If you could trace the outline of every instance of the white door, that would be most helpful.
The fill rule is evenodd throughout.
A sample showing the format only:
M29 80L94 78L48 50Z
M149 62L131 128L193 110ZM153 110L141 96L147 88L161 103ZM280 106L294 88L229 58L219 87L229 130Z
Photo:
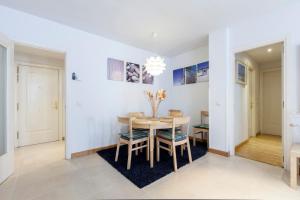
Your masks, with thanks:
M48 142L57 141L59 138L59 108L58 110L59 102L59 71L56 69L44 68L28 66L19 66L19 125L19 146L23 146L28 145Z
M271 70L262 72L262 128L262 133L267 134L277 135L281 135L282 129L282 107L281 103L282 101L281 72L280 68L276 70Z
M9 39L4 36L0 34L0 184L12 174L14 170L14 146L15 124L15 98L14 96L15 70L13 66L13 43Z

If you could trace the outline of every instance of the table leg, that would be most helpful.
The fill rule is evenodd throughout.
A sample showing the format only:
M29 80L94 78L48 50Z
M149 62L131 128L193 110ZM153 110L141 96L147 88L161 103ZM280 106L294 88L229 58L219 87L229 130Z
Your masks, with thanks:
M150 136L149 134L150 139L149 137L150 143L150 168L153 168L153 164L154 160L153 161L154 157L153 159L154 155L154 135L153 130L154 129L150 128Z

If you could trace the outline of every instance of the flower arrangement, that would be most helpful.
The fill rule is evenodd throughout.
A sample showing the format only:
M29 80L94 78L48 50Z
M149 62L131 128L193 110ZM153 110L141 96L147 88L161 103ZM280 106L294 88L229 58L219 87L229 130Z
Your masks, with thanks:
M156 92L155 96L152 91L147 91L145 92L147 96L151 106L152 110L152 117L155 118L157 117L157 114L158 108L161 102L166 99L166 91L162 89L160 89Z

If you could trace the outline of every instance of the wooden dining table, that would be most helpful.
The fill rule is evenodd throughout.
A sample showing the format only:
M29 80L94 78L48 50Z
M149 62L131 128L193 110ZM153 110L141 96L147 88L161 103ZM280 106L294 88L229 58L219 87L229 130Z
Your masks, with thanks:
M150 168L153 168L154 164L154 136L157 129L168 129L172 128L172 124L167 120L171 118L169 117L158 118L146 117L139 117L141 118L136 118L133 123L133 127L131 128L148 129L149 129L149 141L150 159ZM124 117L125 119L127 118L128 119L130 117Z

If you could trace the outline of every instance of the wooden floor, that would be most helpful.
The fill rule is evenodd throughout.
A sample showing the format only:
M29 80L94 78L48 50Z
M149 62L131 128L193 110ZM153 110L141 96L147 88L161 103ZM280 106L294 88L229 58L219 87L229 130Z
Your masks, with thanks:
M237 147L236 148L236 155L253 160L262 162L277 166L283 166L282 159L283 161L282 150L281 136L263 135L263 134L255 137L251 137L248 141Z

